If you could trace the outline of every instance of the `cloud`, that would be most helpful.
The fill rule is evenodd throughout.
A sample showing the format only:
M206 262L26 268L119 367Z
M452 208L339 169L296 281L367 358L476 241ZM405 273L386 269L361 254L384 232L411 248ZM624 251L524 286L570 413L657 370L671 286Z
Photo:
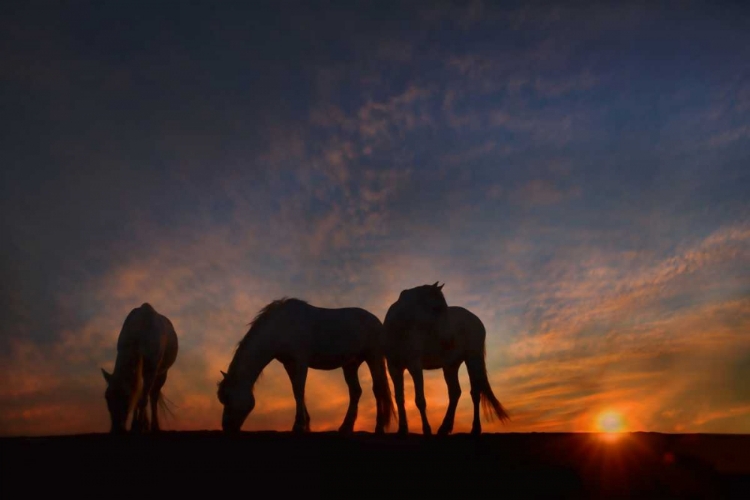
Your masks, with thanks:
M385 102L368 102L361 107L357 114L359 122L359 133L366 140L375 141L390 137L392 128L400 129L408 131L419 125L430 124L429 116L414 109L414 104L418 101L427 98L430 94L430 90L411 85L402 93L392 97Z
M508 344L500 344L506 353L504 369L488 354L494 368L492 381L510 389L508 407L533 408L536 415L550 405L562 411L581 411L592 423L596 412L609 405L627 406L631 419L644 429L681 430L695 429L713 412L708 405L726 405L734 396L701 391L708 387L735 387L739 382L738 375L724 368L742 353L750 352L750 344L742 332L750 326L750 303L746 297L730 296L717 302L711 299L684 309L664 309L659 305L686 286L680 280L692 277L700 280L700 272L711 273L722 263L748 259L746 227L721 228L693 247L648 268L628 279L617 278L618 286L609 294L586 280L565 291L576 299L546 311L545 318L529 333L518 335ZM671 412L674 407L683 408L678 418L664 418L662 412ZM585 426L583 421L568 421L566 425ZM743 254L732 247L737 244L746 246ZM596 273L589 279L598 280L607 274ZM694 407L684 406L688 402L706 404ZM701 290L693 285L687 287L700 294ZM578 380L589 385L580 388ZM676 290L671 283L681 283Z
M553 80L537 78L534 83L535 90L540 94L547 97L557 97L575 91L589 90L600 82L602 79L591 74L589 70L584 70L581 74L574 77L568 77L557 80Z
M736 128L716 134L709 138L707 144L711 147L717 147L726 145L736 141L750 137L750 127L745 126L741 126Z
M527 205L547 205L557 203L567 198L580 195L580 187L574 187L566 191L561 190L548 180L537 179L528 182L519 190L513 193L513 198L515 202Z

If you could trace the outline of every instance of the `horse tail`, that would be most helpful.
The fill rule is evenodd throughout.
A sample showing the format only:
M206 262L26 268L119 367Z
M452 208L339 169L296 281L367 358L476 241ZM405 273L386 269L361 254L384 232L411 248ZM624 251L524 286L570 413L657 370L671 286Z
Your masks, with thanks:
M397 418L396 409L393 400L388 379L386 361L384 356L377 361L377 367L374 371L381 376L373 376L374 392L379 396L376 400L378 415L382 415L384 427L388 429L393 419Z
M495 396L491 388L487 374L485 358L486 358L486 350L483 345L482 359L480 363L481 369L478 380L480 399L484 415L487 420L493 421L495 417L499 418L501 422L509 421L510 417L507 413L502 405Z
M158 409L163 417L167 417L167 415L174 417L175 416L169 406L177 406L165 396L164 396L163 392L159 390L159 394L157 399L157 403Z

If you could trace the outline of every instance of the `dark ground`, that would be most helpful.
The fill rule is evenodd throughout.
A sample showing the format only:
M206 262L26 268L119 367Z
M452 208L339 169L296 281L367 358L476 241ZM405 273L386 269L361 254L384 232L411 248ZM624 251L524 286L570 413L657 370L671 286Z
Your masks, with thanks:
M361 432L347 437L328 432L299 436L284 432L247 432L233 438L212 432L165 432L159 436L111 436L104 434L69 436L0 439L0 495L5 499L34 498L42 494L77 498L134 496L156 497L275 498L292 496L308 498L421 498L450 495L456 498L750 498L750 435L684 435L647 433L624 434L617 442L607 442L595 434L530 433L485 434L478 438L460 434L442 438L411 435L402 439L391 433L380 437Z

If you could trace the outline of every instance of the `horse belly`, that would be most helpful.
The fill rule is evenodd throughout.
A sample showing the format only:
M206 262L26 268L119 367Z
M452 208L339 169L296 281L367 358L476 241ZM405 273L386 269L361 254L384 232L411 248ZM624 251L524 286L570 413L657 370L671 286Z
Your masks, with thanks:
M423 342L422 359L422 364L425 369L433 369L442 367L443 355L443 349L440 343L437 339L428 338ZM430 368L426 367L430 366Z
M442 368L462 361L462 351L461 346L456 343L447 344L440 339L425 342L422 358L422 363L423 369L429 370Z
M340 368L346 365L357 361L359 357L351 354L349 355L313 355L309 361L309 368L320 370L332 370Z
M422 369L427 370L431 370L443 368L444 364L443 359L438 356L427 355L422 357Z

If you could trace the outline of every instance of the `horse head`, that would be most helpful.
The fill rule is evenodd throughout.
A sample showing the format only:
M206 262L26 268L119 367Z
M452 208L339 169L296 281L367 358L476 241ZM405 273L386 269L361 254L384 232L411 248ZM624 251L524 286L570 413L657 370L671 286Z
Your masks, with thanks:
M126 429L126 422L129 414L131 399L131 392L126 384L114 377L114 375L109 373L102 368L101 370L107 385L105 392L105 396L111 421L110 433L124 433Z
M444 284L440 285L436 282L431 285L423 285L402 291L396 303L392 305L393 314L391 318L402 324L422 329L435 329L439 318L447 311L448 306L442 291Z
M218 385L217 395L220 402L224 407L222 417L222 428L225 433L235 433L239 432L245 420L249 414L254 408L255 404L255 399L253 393L252 388L243 383L236 377L221 371L222 379Z

